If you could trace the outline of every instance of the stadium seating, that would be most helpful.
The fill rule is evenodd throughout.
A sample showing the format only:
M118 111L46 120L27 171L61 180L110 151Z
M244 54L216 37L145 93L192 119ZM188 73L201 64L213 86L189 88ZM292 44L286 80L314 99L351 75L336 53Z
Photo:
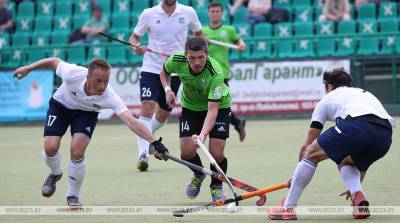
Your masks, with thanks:
M397 10L397 6L395 2L382 2L379 6L379 18L378 18L380 21L385 20L396 20L398 15Z
M54 12L54 2L49 0L47 1L39 1L37 4L37 17L41 18L46 17L52 17Z
M17 18L34 18L35 14L35 6L33 2L29 2L23 1L25 2L21 2L18 6L18 11Z
M335 47L336 43L335 42L335 38L329 37L325 37L323 38L318 38L316 43L317 55L320 57L325 57L334 56L335 54Z
M107 48L107 59L109 63L114 64L125 64L127 63L126 48L125 46L111 46Z
M380 51L379 50L379 54L384 55L390 55L395 53L395 36L388 36L381 39L382 47Z
M366 37L361 37L359 43L359 47L357 53L359 55L373 55L378 54L379 50L379 41L378 37L374 36L370 36Z
M398 14L399 4L393 1L383 2L379 4L371 3L361 5L357 11L353 4L350 11L352 15L352 20L335 22L329 21L319 22L318 18L322 11L322 6L318 0L276 0L272 1L273 6L287 9L289 13L289 21L274 24L266 23L250 25L246 22L247 8L242 7L232 16L228 13L227 4L232 4L235 0L212 0L224 4L224 13L223 22L234 26L241 38L245 40L248 46L245 52L239 53L233 50L229 56L233 59L267 59L357 56L395 55L400 52L400 31ZM18 6L12 1L7 1L6 5L14 15L15 29L13 33L0 35L0 49L11 48L10 52L1 52L1 67L5 63L13 65L28 61L40 54L29 52L40 47L49 46L46 55L50 55L54 52L64 58L73 62L88 63L95 52L86 46L79 46L68 49L68 39L72 32L82 27L91 16L90 0L37 0L35 1L22 1ZM101 6L105 15L109 18L110 24L109 33L121 39L128 40L140 14L144 9L158 4L160 0L96 0L97 4ZM101 50L101 57L109 59L113 63L140 63L143 58L130 52L130 48L113 46L111 42L99 46ZM209 25L208 12L208 6L209 0L179 0L180 3L193 6L203 26ZM147 34L141 40L147 43ZM5 53L9 59L3 61ZM78 55L77 50L83 55ZM16 58L20 58L19 63Z
M67 52L67 58L70 63L80 64L84 64L87 60L86 59L86 51L85 47L79 46L78 47L74 47L68 48L66 52Z
M52 45L61 44L67 44L68 42L69 33L54 31L51 35L50 40L51 38L51 43Z
M254 36L257 37L270 37L272 34L272 27L270 23L259 23L254 26Z
M119 14L120 15L129 15L131 11L131 5L129 0L116 0L114 1L113 2L113 15Z
M44 47L49 45L49 37L47 33L34 33L32 36L32 43L31 45Z
M293 55L293 57L299 58L306 57L313 57L315 56L314 52L314 48L313 41L310 39L299 39L295 41L295 49Z
M252 46L253 51L251 55L251 58L256 59L265 59L270 58L272 57L272 53L271 42L269 41L261 40L253 43L253 48Z
M331 36L335 34L335 26L334 22L330 21L323 21L325 22L320 22L316 23L316 35L321 36Z
M40 18L42 17L36 17L35 22L35 28L34 33L46 33L46 34L51 32L52 26L52 21L51 17L46 17Z
M283 59L284 58L288 58L292 57L294 52L293 47L293 42L292 40L288 40L284 39L285 40L281 40L276 43L276 47L275 56L277 58Z
M68 1L57 1L56 6L56 11L55 15L60 16L70 16L72 13L72 2ZM96 1L97 3L97 0Z

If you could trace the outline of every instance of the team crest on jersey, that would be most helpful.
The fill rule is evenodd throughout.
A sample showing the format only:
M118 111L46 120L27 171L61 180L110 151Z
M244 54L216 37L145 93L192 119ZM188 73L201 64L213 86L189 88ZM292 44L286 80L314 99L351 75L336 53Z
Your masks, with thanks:
M225 37L227 34L225 30L221 30L220 35L221 37Z
M205 81L203 78L201 81L200 79L199 85L199 89L204 89L205 87Z
M183 17L179 17L179 23L184 24L185 22L185 18Z
M222 93L222 86L219 86L215 88L214 91L214 96L218 98L221 97Z
M158 20L157 19L156 24L160 24L161 22L162 21Z

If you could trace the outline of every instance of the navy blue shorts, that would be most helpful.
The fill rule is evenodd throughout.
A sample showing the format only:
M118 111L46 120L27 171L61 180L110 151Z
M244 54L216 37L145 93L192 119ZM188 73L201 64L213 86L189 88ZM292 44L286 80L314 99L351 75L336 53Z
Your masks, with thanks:
M321 134L317 140L318 143L329 157L339 165L345 157L350 155L357 169L361 171L366 171L372 163L383 157L388 151L392 142L392 129L390 128L379 125L369 122L358 120L346 120L339 118L336 121L336 126L330 128Z
M158 102L159 106L163 109L167 111L173 111L168 106L166 102L165 93L165 92L160 80L159 74L150 73L148 72L141 72L140 77L140 87L141 101L148 100L150 100ZM175 76L171 76L171 88L173 92L174 92L176 96L180 85L180 81L179 77Z
M76 110L69 109L65 107L60 103L52 98L51 98L49 102L49 107L44 125L44 136L63 136L67 130L68 126L71 126L71 136L75 133L85 133L90 139L92 135L97 123L98 112L92 112L88 111Z
M180 138L185 137L190 137L194 134L200 134L204 122L208 111L195 111L182 107L182 113L179 119L179 126ZM229 128L230 124L231 112L230 108L225 108L223 109L219 109L215 124L212 130L210 132L208 137L225 140L229 137Z

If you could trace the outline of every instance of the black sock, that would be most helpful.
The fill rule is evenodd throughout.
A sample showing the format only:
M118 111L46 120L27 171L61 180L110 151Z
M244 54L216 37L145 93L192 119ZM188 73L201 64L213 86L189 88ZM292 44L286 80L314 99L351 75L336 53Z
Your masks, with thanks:
M226 158L224 158L223 161L222 161L219 163L218 164L224 173L228 172L227 171L228 163ZM220 180L213 178L212 178L211 182L210 187L216 185L222 185L222 182ZM212 165L210 163L210 168L213 172L217 172L218 173L217 169Z
M203 167L202 162L199 155L198 156L197 152L193 159L187 160L185 159L181 156L182 159L187 161L193 164ZM190 169L197 175L203 175L203 173L195 170L191 168Z
M234 114L235 113L231 113L230 123L235 126L236 129L239 124L240 122L240 119L237 118Z

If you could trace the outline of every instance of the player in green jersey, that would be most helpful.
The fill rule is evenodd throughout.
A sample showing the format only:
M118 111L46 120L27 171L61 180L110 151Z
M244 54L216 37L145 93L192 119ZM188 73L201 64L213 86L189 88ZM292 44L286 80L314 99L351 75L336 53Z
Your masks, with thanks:
M229 88L224 82L224 74L222 68L216 60L208 56L207 41L197 36L186 41L185 52L178 52L168 58L164 65L164 69L160 72L160 79L165 91L167 104L170 108L174 108L176 97L170 86L170 73L176 73L181 80L182 88L180 96L182 107L182 113L179 119L180 142L181 158L197 165L202 166L201 160L196 151L196 139L198 138L203 142L209 135L209 147L210 153L224 172L227 170L227 160L224 155L225 140L229 137L229 132L231 97L229 93ZM193 199L199 194L201 184L205 177L205 174L193 170L194 174L191 183L187 186L186 193L189 198ZM210 187L213 201L225 199L222 187L222 182L213 178ZM210 164L210 170L217 171L215 167Z
M203 33L207 38L227 43L233 43L238 46L238 51L244 51L246 47L244 42L238 35L234 27L229 25L225 25L221 23L222 18L223 14L223 8L221 3L215 3L213 2L209 4L209 9L208 13L210 21L210 25L203 28ZM210 43L209 44L209 55L215 59L219 62L223 70L224 74L224 81L227 85L230 78L229 52L229 48ZM245 120L237 118L232 112L231 123L239 133L240 141L243 141L246 135L245 128Z

